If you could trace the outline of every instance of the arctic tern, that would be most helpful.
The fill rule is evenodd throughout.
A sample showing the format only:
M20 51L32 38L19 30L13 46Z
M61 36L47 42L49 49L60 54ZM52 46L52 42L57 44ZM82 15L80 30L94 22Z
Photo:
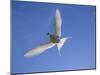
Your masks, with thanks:
M25 53L24 57L31 57L34 56L32 57L39 55L44 52L48 49L53 47L56 46L57 46L60 57L61 55L60 51L65 42L69 37L61 38L61 29L62 21L61 14L59 9L56 9L55 18L55 23L54 27L55 25L55 30L54 34L52 34L48 32L48 34L50 38L49 42L45 43L47 44L40 45L34 48L26 53Z

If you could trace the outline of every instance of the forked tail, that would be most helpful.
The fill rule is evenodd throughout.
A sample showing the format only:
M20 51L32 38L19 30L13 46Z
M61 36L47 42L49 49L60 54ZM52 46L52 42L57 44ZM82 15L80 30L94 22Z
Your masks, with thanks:
M60 52L62 47L66 41L67 40L71 37L66 37L68 38L62 38L58 44L57 42L57 46L60 57L61 55L61 53Z

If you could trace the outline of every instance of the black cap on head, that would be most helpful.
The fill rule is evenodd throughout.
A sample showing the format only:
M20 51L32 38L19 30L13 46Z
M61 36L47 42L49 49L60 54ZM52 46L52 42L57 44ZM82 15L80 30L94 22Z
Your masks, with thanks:
M50 35L49 31L47 34L48 35Z

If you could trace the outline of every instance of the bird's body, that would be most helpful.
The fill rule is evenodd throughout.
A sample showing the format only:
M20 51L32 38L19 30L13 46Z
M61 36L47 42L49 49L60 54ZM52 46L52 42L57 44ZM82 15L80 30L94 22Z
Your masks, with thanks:
M57 36L55 36L51 35L50 37L50 41L53 43L59 43L60 41L59 37Z
M61 55L60 51L65 42L68 38L61 38L61 27L62 21L60 12L57 8L56 10L55 19L55 26L54 24L55 28L55 33L54 34L48 33L49 37L50 37L49 42L48 42L45 44L38 46L27 52L24 56L27 57L36 56L44 52L48 49L54 47L56 45L58 49L60 55Z
M53 43L59 43L60 41L60 40L59 36L52 34L51 35L48 31L49 38L50 36L50 41Z

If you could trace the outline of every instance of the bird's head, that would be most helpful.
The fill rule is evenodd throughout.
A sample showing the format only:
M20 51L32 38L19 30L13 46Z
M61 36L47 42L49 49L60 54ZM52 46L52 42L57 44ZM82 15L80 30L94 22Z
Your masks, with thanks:
M48 35L50 35L49 31L47 34Z

